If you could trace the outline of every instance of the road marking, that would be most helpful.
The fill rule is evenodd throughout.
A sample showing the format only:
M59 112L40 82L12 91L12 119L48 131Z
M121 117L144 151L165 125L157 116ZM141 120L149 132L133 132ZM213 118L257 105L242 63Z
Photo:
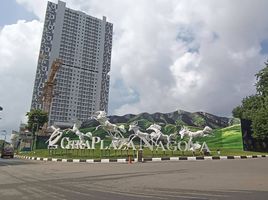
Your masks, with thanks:
M152 161L161 161L161 158L152 158Z
M110 162L109 159L101 159L101 163L109 163Z
M120 163L126 163L126 159L117 159L117 162Z
M204 160L212 160L212 157L210 156L204 156Z
M179 157L170 157L170 161L178 161L179 159Z
M196 160L196 157L188 157L188 160Z

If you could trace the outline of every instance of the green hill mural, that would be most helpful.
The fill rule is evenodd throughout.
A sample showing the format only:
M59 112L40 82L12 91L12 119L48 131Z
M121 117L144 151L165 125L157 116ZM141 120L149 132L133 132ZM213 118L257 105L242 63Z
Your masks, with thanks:
M242 149L242 139L240 123L238 119L233 118L221 117L207 113L203 112L196 112L192 113L185 111L180 110L170 113L157 113L151 114L147 113L143 113L136 115L129 114L122 116L109 116L109 120L111 123L122 124L124 125L126 130L128 130L130 124L137 121L139 126L144 133L150 125L154 123L160 124L162 128L161 130L163 133L168 135L179 131L184 126L188 127L192 131L202 130L206 126L210 126L213 130L211 134L205 137L201 138L196 138L195 140L201 143L205 141L211 149L215 150L218 149ZM101 137L103 140L107 134L102 129L94 130L100 124L94 120L88 120L82 124L81 131L85 133L89 131L95 136ZM131 133L127 132L123 134L127 138ZM179 142L180 137L176 138Z

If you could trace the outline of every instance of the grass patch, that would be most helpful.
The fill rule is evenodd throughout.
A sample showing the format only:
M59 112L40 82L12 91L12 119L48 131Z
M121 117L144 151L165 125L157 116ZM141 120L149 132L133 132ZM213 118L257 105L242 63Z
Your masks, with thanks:
M214 150L219 149L231 149L242 150L243 148L242 137L241 130L241 126L238 124L231 126L226 128L213 130L213 131L209 136L201 138L196 139L201 143L205 141L208 145L210 149Z
M126 158L129 156L136 157L137 151L131 150L98 150L100 149L90 150L87 149L83 150L66 150L62 149L52 150L42 149L44 150L38 150L30 152L20 152L19 155L29 156L36 157L61 158L66 158L66 159L70 158L77 159L99 159L112 158L110 159L117 158ZM203 156L203 152L196 151L193 155L193 152L189 151L164 151L160 150L156 151L156 150L152 151L148 149L143 149L143 158L162 157L185 156ZM252 155L265 155L268 153L255 152L251 152L235 149L220 149L220 154L221 156ZM211 156L219 156L216 150L211 150Z

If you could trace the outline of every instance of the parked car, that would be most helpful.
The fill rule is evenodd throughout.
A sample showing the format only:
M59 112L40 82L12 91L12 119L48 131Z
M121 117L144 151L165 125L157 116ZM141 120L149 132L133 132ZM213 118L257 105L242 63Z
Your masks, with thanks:
M2 149L1 152L1 158L7 157L14 158L14 147L13 149L12 145L8 144L4 144Z

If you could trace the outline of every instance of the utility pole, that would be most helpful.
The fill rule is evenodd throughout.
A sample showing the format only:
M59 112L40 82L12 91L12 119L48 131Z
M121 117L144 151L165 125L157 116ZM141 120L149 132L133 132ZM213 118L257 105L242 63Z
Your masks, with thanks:
M0 111L4 110L2 109L4 108L0 106ZM2 119L1 117L0 119Z
M37 136L36 138L36 133L39 129L39 124L37 119L35 116L34 121L36 123L33 123L32 132L33 141L32 139L33 143L32 141L32 150L35 150L36 148L36 142Z

